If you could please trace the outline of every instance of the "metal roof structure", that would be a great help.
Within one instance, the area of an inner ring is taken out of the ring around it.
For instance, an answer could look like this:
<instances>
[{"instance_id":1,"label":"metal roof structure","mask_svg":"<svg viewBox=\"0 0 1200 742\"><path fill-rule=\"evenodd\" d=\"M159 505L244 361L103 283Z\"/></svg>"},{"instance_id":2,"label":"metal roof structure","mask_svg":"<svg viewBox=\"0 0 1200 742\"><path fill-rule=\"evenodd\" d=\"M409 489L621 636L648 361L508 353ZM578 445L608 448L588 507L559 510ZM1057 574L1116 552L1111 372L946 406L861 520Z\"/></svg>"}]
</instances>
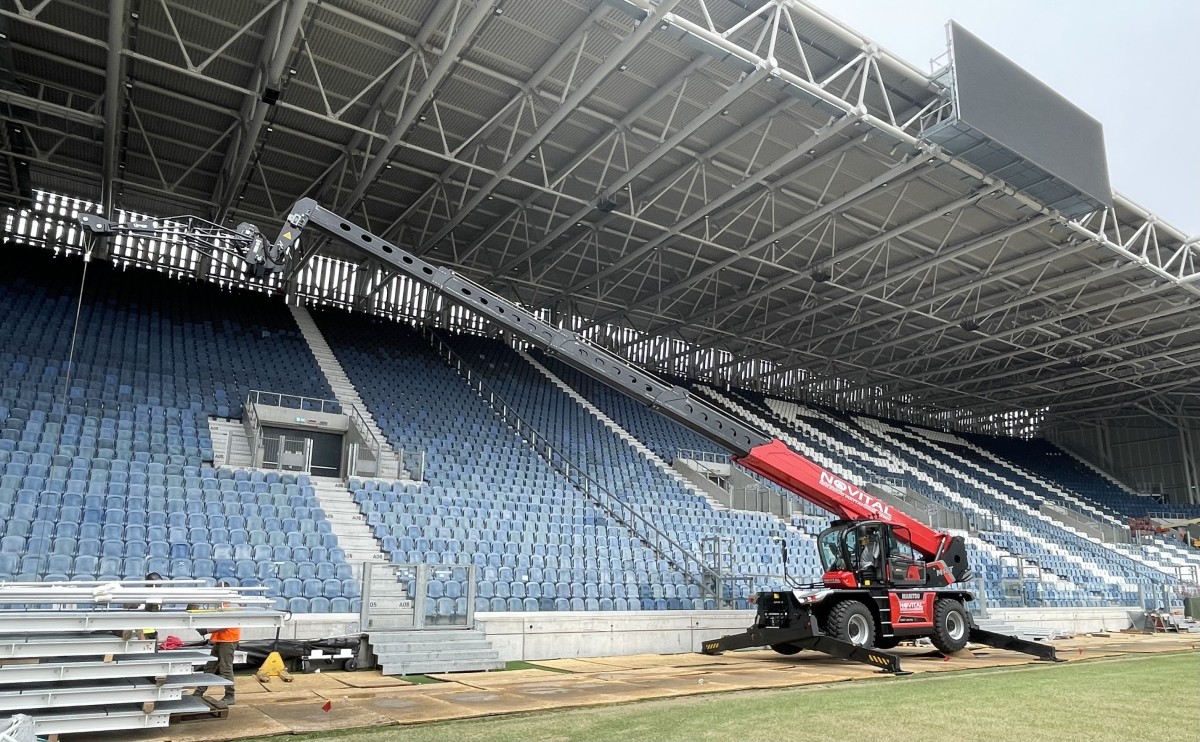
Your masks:
<instances>
[{"instance_id":1,"label":"metal roof structure","mask_svg":"<svg viewBox=\"0 0 1200 742\"><path fill-rule=\"evenodd\" d=\"M890 54L802 0L7 0L0 4L4 173L0 185L12 199L34 187L156 216L189 211L221 223L249 220L272 230L293 200L306 195L434 261L447 264L637 360L671 373L773 388L816 401L967 425L1006 415L1099 416L1120 408L1181 414L1200 388L1200 244L1116 193L1110 206L1072 220L921 136L949 97L941 79ZM350 291L366 309L392 277L332 244L321 253L354 263Z\"/></svg>"}]
</instances>

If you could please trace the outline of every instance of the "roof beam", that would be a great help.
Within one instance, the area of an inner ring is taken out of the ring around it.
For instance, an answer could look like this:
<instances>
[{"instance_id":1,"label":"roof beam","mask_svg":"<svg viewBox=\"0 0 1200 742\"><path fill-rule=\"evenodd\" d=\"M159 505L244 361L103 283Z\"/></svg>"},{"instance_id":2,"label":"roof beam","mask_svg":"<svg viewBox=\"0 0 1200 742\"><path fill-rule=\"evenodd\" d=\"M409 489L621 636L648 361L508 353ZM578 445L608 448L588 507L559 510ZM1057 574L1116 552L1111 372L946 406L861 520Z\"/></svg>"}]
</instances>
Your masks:
<instances>
[{"instance_id":1,"label":"roof beam","mask_svg":"<svg viewBox=\"0 0 1200 742\"><path fill-rule=\"evenodd\" d=\"M520 91L501 108L499 113L487 121L484 125L458 146L457 151L461 151L475 141L483 142L502 125L505 118L502 114L511 109L521 98L534 92L576 47L585 43L588 36L597 22L608 10L607 6L601 2L588 15L557 48L521 87ZM442 185L446 184L459 168L458 163L451 163L429 186L423 194L417 198L387 227L379 233L387 239L398 228Z\"/></svg>"},{"instance_id":2,"label":"roof beam","mask_svg":"<svg viewBox=\"0 0 1200 742\"><path fill-rule=\"evenodd\" d=\"M847 116L842 117L815 132L813 136L773 162L765 166L677 222L658 236L646 242L601 271L567 288L550 301L560 300L577 293L624 270L629 269L645 256L682 234L684 230L699 222L708 215L736 201L748 191L756 187L803 156L811 156L812 151L844 132L851 126L853 119ZM709 152L715 153L745 134L748 129L743 129L718 147L714 147L701 156L701 160L707 159ZM818 163L827 161L827 154L805 165L801 172L806 171ZM837 147L830 154L841 151L843 147ZM799 173L787 178L801 177Z\"/></svg>"},{"instance_id":3,"label":"roof beam","mask_svg":"<svg viewBox=\"0 0 1200 742\"><path fill-rule=\"evenodd\" d=\"M894 273L889 273L872 284L831 302L829 306L838 306L846 302L884 288L891 284L908 279L950 260L958 259L994 242L1005 240L1047 221L1049 217L1037 216L1011 226L963 242L942 253L926 257L920 257L901 267ZM960 281L955 285L944 287L938 294L939 299L948 298L1027 269L1031 266L1049 258L1062 257L1076 250L1065 252L1057 247L1038 254L1032 259L1023 256L1005 267L999 274L990 275L983 280ZM875 318L869 319L821 336L821 342L840 339L845 336L859 332L887 319L895 319L912 310L908 307L902 307ZM844 356L835 356L832 360L839 360Z\"/></svg>"},{"instance_id":4,"label":"roof beam","mask_svg":"<svg viewBox=\"0 0 1200 742\"><path fill-rule=\"evenodd\" d=\"M689 288L715 275L725 268L740 260L753 255L775 242L833 213L846 208L880 188L886 187L898 178L912 174L927 166L926 156L911 156L890 168L883 173L812 211L795 221L758 240L679 282L659 289L631 302L626 310L610 313L596 320L592 325L601 326L619 316L661 298Z\"/></svg>"},{"instance_id":5,"label":"roof beam","mask_svg":"<svg viewBox=\"0 0 1200 742\"><path fill-rule=\"evenodd\" d=\"M689 159L666 176L644 190L637 211L642 212L664 194L679 183L682 178L695 171L698 165L709 161L744 137L769 124L777 116L784 113L794 101L783 100L770 107L745 124L739 127L739 131L711 146L699 154L689 155ZM530 263L530 274L535 275L543 267L561 260L585 237L581 236L561 251L548 252ZM609 222L621 215L615 209L594 222L592 232L598 232L606 227ZM539 304L543 305L573 295L566 292L558 292L557 296L550 297ZM633 120L622 120L624 126L627 122L630 133L641 134L633 125ZM696 61L707 61L707 55L701 55ZM680 147L676 150L681 153L687 153L686 148ZM667 86L660 86L661 91Z\"/></svg>"},{"instance_id":6,"label":"roof beam","mask_svg":"<svg viewBox=\"0 0 1200 742\"><path fill-rule=\"evenodd\" d=\"M387 139L367 166L358 182L339 207L342 212L349 214L357 207L368 189L374 182L399 144L424 108L443 83L485 20L492 15L498 0L479 0L478 4L467 14L461 25L449 39L439 58L418 90L406 103Z\"/></svg>"},{"instance_id":7,"label":"roof beam","mask_svg":"<svg viewBox=\"0 0 1200 742\"><path fill-rule=\"evenodd\" d=\"M1094 304L1090 304L1064 314L1046 318L1032 322L1015 325L1007 330L991 333L981 332L981 336L967 342L924 353L920 360L928 361L948 353L961 351L981 345L991 341L1001 340L1015 334L1042 327L1074 317L1116 306L1124 302L1141 300L1167 288L1164 284L1157 289L1140 289L1133 294L1126 294ZM984 320L989 317L1060 293L1082 287L1097 280L1118 276L1126 270L1125 265L1098 271L1090 271L1065 284L1057 284L1041 292L1019 297L971 315L972 319ZM945 330L959 320L955 320L939 326L929 328L889 341L873 345L871 351L881 351L911 342ZM901 359L869 367L871 371L879 371L912 363L911 359ZM1007 295L1012 292L1001 290L998 295ZM844 354L847 358L857 353Z\"/></svg>"},{"instance_id":8,"label":"roof beam","mask_svg":"<svg viewBox=\"0 0 1200 742\"><path fill-rule=\"evenodd\" d=\"M934 377L959 373L968 369L1001 362L1018 357L1025 353L1041 353L1047 356L1050 360L1037 366L1018 369L1006 369L1004 373L970 378L967 383L980 382L1000 378L1008 378L1014 373L1043 368L1063 361L1062 357L1055 357L1046 352L1058 345L1070 342L1077 342L1107 332L1113 332L1128 327L1132 327L1192 310L1191 306L1170 306L1167 308L1111 324L1101 326L1029 346L1024 346L1001 354L988 356L952 366L943 366L939 368L905 376L913 379ZM1113 351L1112 345L1081 351L1086 354ZM1031 329L1031 325L1022 325L1014 329L1021 332ZM1170 332L1182 332L1184 328L1176 328Z\"/></svg>"},{"instance_id":9,"label":"roof beam","mask_svg":"<svg viewBox=\"0 0 1200 742\"><path fill-rule=\"evenodd\" d=\"M729 88L720 96L701 114L690 119L673 134L605 188L593 201L585 204L536 243L501 266L498 270L501 276L544 249L582 219L594 211L599 204L611 201L616 194L622 190L647 169L679 145L738 98L751 90L769 75L767 69L757 69L745 76L737 83Z\"/></svg>"},{"instance_id":10,"label":"roof beam","mask_svg":"<svg viewBox=\"0 0 1200 742\"><path fill-rule=\"evenodd\" d=\"M729 317L732 313L810 277L810 270L832 263L833 258L828 258L813 263L801 269L791 270L759 289L751 289L743 296L724 303L711 309L647 332L659 333L693 325L715 317ZM939 208L930 210L925 214L839 252L838 259L846 260L883 244L911 230L940 218L947 212L969 207L989 192L971 193ZM750 331L756 335L794 323L803 321L817 312L827 311L831 304L822 300L818 306L754 328ZM705 344L705 340L698 340L696 344ZM721 366L733 364L732 360ZM837 302L845 302L845 297Z\"/></svg>"},{"instance_id":11,"label":"roof beam","mask_svg":"<svg viewBox=\"0 0 1200 742\"><path fill-rule=\"evenodd\" d=\"M571 92L562 103L489 179L486 183L467 200L443 227L418 249L418 255L426 254L460 224L466 216L476 209L509 174L543 143L545 139L602 83L605 78L620 66L629 55L659 27L655 16L667 15L681 0L664 0L661 4L647 11L646 15L627 37L619 43L578 88Z\"/></svg>"},{"instance_id":12,"label":"roof beam","mask_svg":"<svg viewBox=\"0 0 1200 742\"><path fill-rule=\"evenodd\" d=\"M1015 369L1011 369L973 378L957 384L944 384L945 388L960 391L967 387L1005 379L1010 379L1019 374L1036 372L1063 363L1063 358L1051 358L1033 365ZM1085 368L1056 377L1055 381L1063 381L1091 374L1100 374L1130 364L1162 357L1195 349L1199 344L1174 348L1168 348L1153 354L1144 356L1132 356L1096 369ZM1196 325L1189 327L1181 326L1146 336L1140 336L1121 342L1090 351L1092 353L1102 352L1111 353L1145 343L1172 339L1182 333L1196 330ZM1034 382L1031 380L1003 386L987 388L989 393L1009 391ZM1189 308L1172 307L1166 310L1162 310L1147 318L1165 317L1182 312L1188 312ZM1089 337L1106 327L1088 332Z\"/></svg>"},{"instance_id":13,"label":"roof beam","mask_svg":"<svg viewBox=\"0 0 1200 742\"><path fill-rule=\"evenodd\" d=\"M223 186L223 194L214 221L219 224L225 220L257 146L268 112L274 104L266 102L269 90L278 94L284 69L297 37L310 0L285 0L273 13L268 32L261 41L260 64L256 68L251 88L253 97L244 98L241 116L246 126L240 137L236 153L227 158L222 177L218 181ZM236 152L232 147L230 153Z\"/></svg>"},{"instance_id":14,"label":"roof beam","mask_svg":"<svg viewBox=\"0 0 1200 742\"><path fill-rule=\"evenodd\" d=\"M702 54L695 57L669 80L656 88L636 106L618 121L611 123L609 133L596 139L601 143L624 130L630 129L637 120L709 61L708 57ZM535 191L505 216L497 220L479 236L475 239L461 257L459 262L464 262L481 249L487 240L491 238L504 224L518 216L523 210L527 209L540 194ZM598 146L578 152L565 166L558 169L548 181L553 184L560 182L594 154Z\"/></svg>"},{"instance_id":15,"label":"roof beam","mask_svg":"<svg viewBox=\"0 0 1200 742\"><path fill-rule=\"evenodd\" d=\"M399 90L407 75L405 65L397 64L377 91L363 116L359 121L361 126L371 126L375 119L383 114L388 101ZM455 6L457 0L439 0L423 22L415 37L405 41L411 53L420 53L446 16ZM329 188L338 179L333 174L341 160L353 156L371 139L361 131L355 131L341 154L330 168L330 172L316 189L316 197L319 201L326 196Z\"/></svg>"}]
</instances>

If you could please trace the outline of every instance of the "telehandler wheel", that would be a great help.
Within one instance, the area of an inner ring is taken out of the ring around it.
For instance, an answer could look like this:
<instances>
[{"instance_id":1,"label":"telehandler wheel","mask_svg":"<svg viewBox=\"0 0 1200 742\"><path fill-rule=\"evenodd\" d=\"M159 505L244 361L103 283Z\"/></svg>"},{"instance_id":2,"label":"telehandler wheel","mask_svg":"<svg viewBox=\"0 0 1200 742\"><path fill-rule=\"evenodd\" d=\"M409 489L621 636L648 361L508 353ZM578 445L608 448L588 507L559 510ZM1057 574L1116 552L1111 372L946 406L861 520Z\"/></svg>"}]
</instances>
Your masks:
<instances>
[{"instance_id":1,"label":"telehandler wheel","mask_svg":"<svg viewBox=\"0 0 1200 742\"><path fill-rule=\"evenodd\" d=\"M859 646L869 647L874 646L875 630L875 620L870 610L862 603L856 600L850 599L838 603L830 610L827 620L827 631L835 638Z\"/></svg>"},{"instance_id":2,"label":"telehandler wheel","mask_svg":"<svg viewBox=\"0 0 1200 742\"><path fill-rule=\"evenodd\" d=\"M967 645L970 632L970 620L966 611L960 601L950 598L942 598L936 601L934 609L934 631L931 637L932 642L937 649L945 654L950 654L960 651Z\"/></svg>"},{"instance_id":3,"label":"telehandler wheel","mask_svg":"<svg viewBox=\"0 0 1200 742\"><path fill-rule=\"evenodd\" d=\"M895 647L900 643L901 639L900 637L877 637L874 646L879 649L890 649Z\"/></svg>"},{"instance_id":4,"label":"telehandler wheel","mask_svg":"<svg viewBox=\"0 0 1200 742\"><path fill-rule=\"evenodd\" d=\"M785 644L779 644L771 645L771 649L782 655L794 655L802 651L802 648L792 644L783 643Z\"/></svg>"}]
</instances>

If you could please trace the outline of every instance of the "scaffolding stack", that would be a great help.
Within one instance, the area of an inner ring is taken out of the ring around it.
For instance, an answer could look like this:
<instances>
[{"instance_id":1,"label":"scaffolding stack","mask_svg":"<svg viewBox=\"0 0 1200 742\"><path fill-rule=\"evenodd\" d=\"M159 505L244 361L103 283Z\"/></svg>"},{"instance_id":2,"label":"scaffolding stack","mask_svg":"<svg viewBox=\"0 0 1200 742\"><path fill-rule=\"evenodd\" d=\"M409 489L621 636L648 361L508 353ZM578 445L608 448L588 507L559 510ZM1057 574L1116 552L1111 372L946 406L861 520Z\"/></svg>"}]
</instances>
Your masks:
<instances>
[{"instance_id":1,"label":"scaffolding stack","mask_svg":"<svg viewBox=\"0 0 1200 742\"><path fill-rule=\"evenodd\" d=\"M153 583L137 581L112 582L0 583L0 730L21 722L40 737L117 730L167 727L173 717L212 712L212 707L188 691L198 686L221 687L229 682L202 671L212 656L207 647L164 650L144 634L154 629L160 639L182 630L225 628L279 628L285 614L269 609L272 603L259 589L208 587L200 580L177 580Z\"/></svg>"}]
</instances>

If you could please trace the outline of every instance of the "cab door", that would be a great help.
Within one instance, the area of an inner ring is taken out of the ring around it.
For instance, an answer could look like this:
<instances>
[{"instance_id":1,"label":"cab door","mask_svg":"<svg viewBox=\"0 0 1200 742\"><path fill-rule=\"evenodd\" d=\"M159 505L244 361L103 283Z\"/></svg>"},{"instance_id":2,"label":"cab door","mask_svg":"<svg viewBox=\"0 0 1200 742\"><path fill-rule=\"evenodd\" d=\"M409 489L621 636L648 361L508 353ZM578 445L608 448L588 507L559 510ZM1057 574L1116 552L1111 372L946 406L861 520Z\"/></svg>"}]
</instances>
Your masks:
<instances>
[{"instance_id":1,"label":"cab door","mask_svg":"<svg viewBox=\"0 0 1200 742\"><path fill-rule=\"evenodd\" d=\"M925 562L918 558L910 544L906 529L889 528L888 549L888 574L892 587L916 587L925 585L926 581ZM896 530L903 531L898 539Z\"/></svg>"}]
</instances>

